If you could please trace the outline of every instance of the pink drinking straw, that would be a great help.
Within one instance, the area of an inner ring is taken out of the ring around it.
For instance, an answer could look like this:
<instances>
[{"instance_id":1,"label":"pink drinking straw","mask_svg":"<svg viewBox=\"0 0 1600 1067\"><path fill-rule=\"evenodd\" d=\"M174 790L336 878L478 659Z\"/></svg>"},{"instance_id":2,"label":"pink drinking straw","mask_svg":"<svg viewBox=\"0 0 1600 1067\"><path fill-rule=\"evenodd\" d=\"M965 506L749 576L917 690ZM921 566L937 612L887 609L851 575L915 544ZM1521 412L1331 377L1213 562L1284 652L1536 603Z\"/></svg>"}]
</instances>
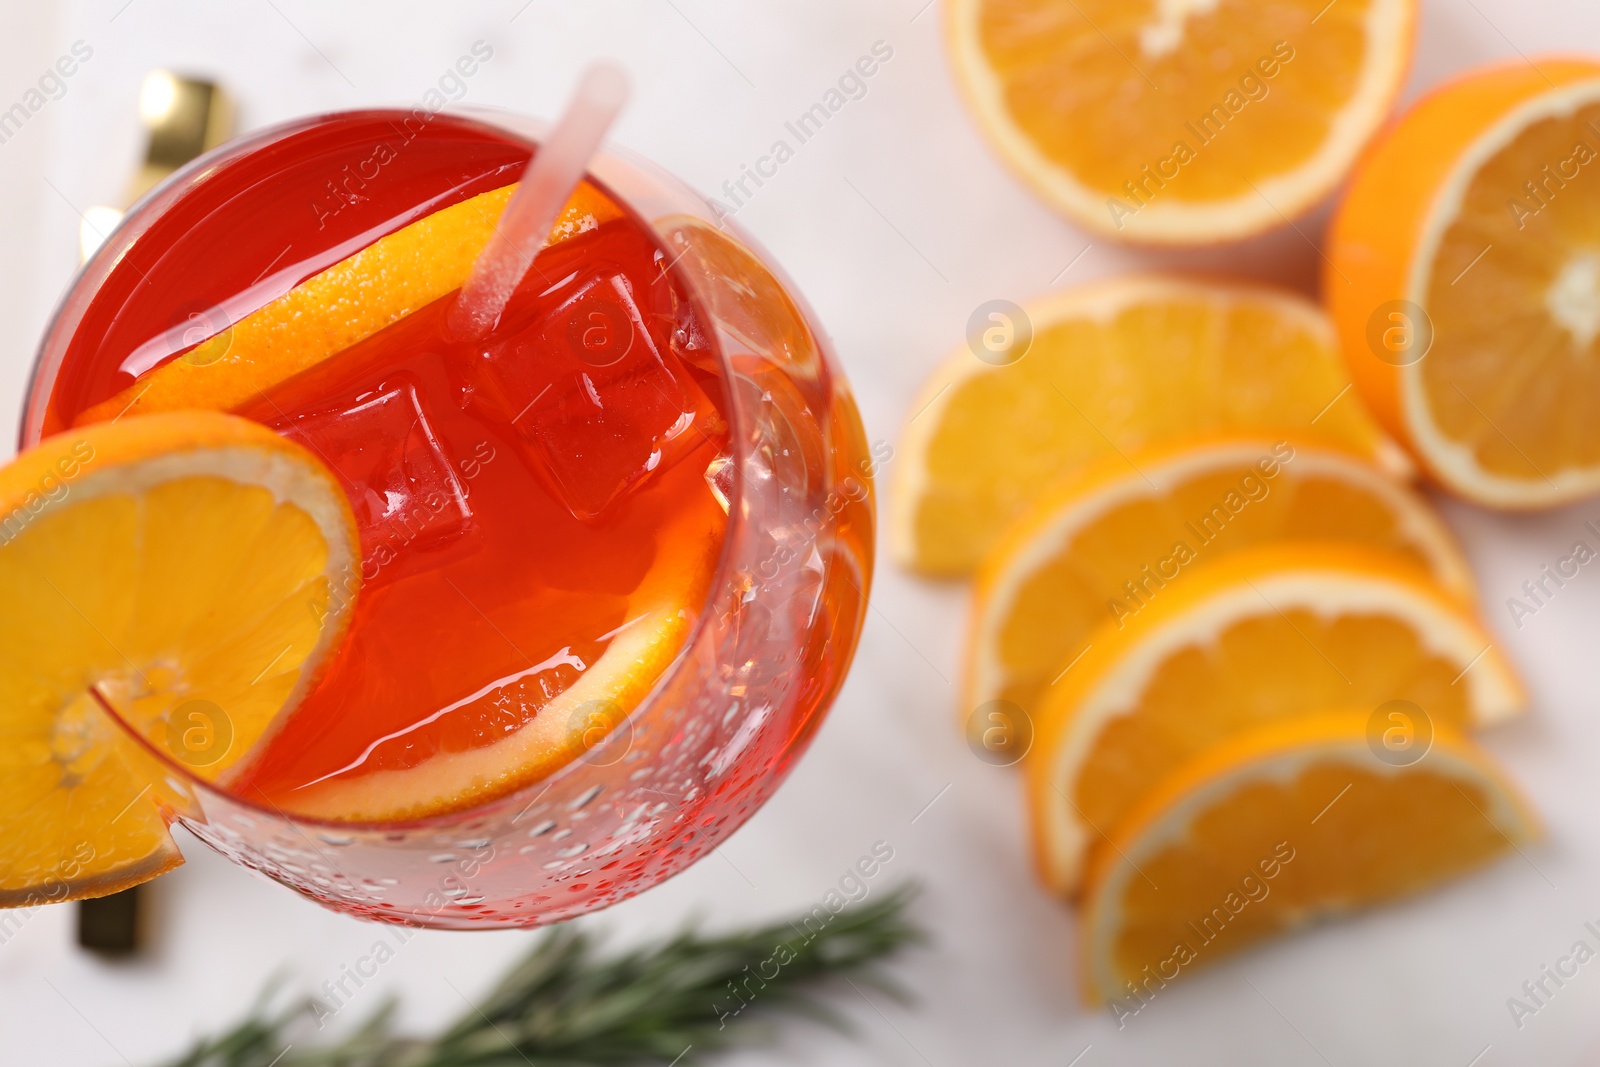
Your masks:
<instances>
[{"instance_id":1,"label":"pink drinking straw","mask_svg":"<svg viewBox=\"0 0 1600 1067\"><path fill-rule=\"evenodd\" d=\"M553 225L586 172L587 165L630 94L626 74L615 63L599 62L587 69L581 78L569 106L535 155L447 317L451 332L465 339L480 339L493 329L511 296L547 242Z\"/></svg>"}]
</instances>

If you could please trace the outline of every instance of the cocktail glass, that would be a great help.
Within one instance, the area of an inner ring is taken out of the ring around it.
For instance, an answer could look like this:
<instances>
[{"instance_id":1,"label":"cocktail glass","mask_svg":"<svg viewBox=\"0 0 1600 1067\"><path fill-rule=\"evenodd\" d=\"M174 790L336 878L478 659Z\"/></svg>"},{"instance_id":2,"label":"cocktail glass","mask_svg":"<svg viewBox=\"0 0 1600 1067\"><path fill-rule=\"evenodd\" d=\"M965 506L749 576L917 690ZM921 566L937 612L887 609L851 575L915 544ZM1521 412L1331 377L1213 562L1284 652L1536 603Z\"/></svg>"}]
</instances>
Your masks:
<instances>
[{"instance_id":1,"label":"cocktail glass","mask_svg":"<svg viewBox=\"0 0 1600 1067\"><path fill-rule=\"evenodd\" d=\"M540 781L472 808L403 822L359 822L312 818L220 788L119 721L150 770L153 792L171 819L228 857L335 909L369 918L439 928L531 926L564 920L620 901L682 870L737 829L773 793L809 742L844 678L861 629L872 571L874 457L832 353L803 302L753 241L711 204L663 171L622 151L607 149L592 161L588 178L648 226L677 282L689 293L726 387L730 445L723 487L729 508L723 547L710 591L678 656L626 720L596 731L592 749ZM248 191L177 237L161 223L210 182L226 181L242 165L258 175L322 149L340 123L375 122L400 130L430 125L461 141L463 175L536 151L546 127L511 113L474 110L452 115L377 110L295 120L228 143L174 175L139 202L72 283L45 334L28 393L20 442L27 448L71 419L63 388L77 363L90 358L116 305L148 298L172 303L205 263L195 250L230 248L251 199ZM335 172L299 191L325 212L384 178L377 164L373 173ZM283 202L285 181L308 183L303 167L273 184L272 195ZM201 320L216 301L206 296L190 308Z\"/></svg>"}]
</instances>

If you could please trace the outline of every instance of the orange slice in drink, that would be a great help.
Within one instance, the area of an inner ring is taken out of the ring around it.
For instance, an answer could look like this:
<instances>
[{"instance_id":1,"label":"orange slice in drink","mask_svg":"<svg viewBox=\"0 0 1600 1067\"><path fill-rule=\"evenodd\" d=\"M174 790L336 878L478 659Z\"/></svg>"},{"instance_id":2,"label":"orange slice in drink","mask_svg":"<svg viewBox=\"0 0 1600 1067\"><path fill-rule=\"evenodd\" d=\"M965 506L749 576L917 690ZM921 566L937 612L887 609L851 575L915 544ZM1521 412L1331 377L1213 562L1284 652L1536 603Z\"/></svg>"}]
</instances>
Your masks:
<instances>
[{"instance_id":1,"label":"orange slice in drink","mask_svg":"<svg viewBox=\"0 0 1600 1067\"><path fill-rule=\"evenodd\" d=\"M1335 350L1334 332L1319 308L1295 294L1263 287L1156 276L1129 276L1054 295L1014 312L996 313L1011 339L997 351L973 338L931 375L912 409L894 464L889 518L891 547L905 564L924 573L959 576L974 570L1008 525L1054 484L1077 475L1090 462L1205 434L1235 433L1329 443L1367 457L1393 472L1408 469L1404 455L1349 396L1350 382Z\"/></svg>"},{"instance_id":2,"label":"orange slice in drink","mask_svg":"<svg viewBox=\"0 0 1600 1067\"><path fill-rule=\"evenodd\" d=\"M948 45L956 77L984 132L1009 165L1048 201L1079 224L1115 239L1164 244L1194 244L1249 236L1303 213L1332 190L1389 111L1407 70L1418 9L1414 0L1090 0L951 0L946 4Z\"/></svg>"},{"instance_id":3,"label":"orange slice in drink","mask_svg":"<svg viewBox=\"0 0 1600 1067\"><path fill-rule=\"evenodd\" d=\"M740 345L791 372L813 378L820 372L820 353L804 315L787 290L758 256L736 239L692 216L675 216L658 221L667 246L706 302L719 328L725 330ZM690 348L684 354L693 359L696 350ZM710 362L704 362L705 369L716 370Z\"/></svg>"},{"instance_id":4,"label":"orange slice in drink","mask_svg":"<svg viewBox=\"0 0 1600 1067\"><path fill-rule=\"evenodd\" d=\"M1600 61L1540 60L1474 72L1424 98L1364 158L1332 226L1325 291L1354 380L1374 410L1441 484L1470 499L1492 507L1523 509L1555 505L1600 491L1600 435L1593 416L1600 399Z\"/></svg>"},{"instance_id":5,"label":"orange slice in drink","mask_svg":"<svg viewBox=\"0 0 1600 1067\"><path fill-rule=\"evenodd\" d=\"M486 192L412 222L310 278L277 299L144 376L122 392L86 410L76 421L81 424L108 420L122 415L185 409L234 410L271 387L341 352L463 285L517 185ZM580 183L552 230L550 244L567 240L622 215L621 209L590 183Z\"/></svg>"},{"instance_id":6,"label":"orange slice in drink","mask_svg":"<svg viewBox=\"0 0 1600 1067\"><path fill-rule=\"evenodd\" d=\"M1209 564L1250 547L1293 541L1347 542L1402 554L1431 574L1447 590L1466 600L1472 594L1471 574L1449 531L1421 497L1356 456L1322 447L1265 439L1227 438L1161 448L1104 461L1046 495L1005 536L978 574L963 712L973 743L1008 741L993 727L1038 711L1054 681L1087 648L1100 625L1125 626L1146 599L1162 598ZM991 721L985 707L1002 716Z\"/></svg>"},{"instance_id":7,"label":"orange slice in drink","mask_svg":"<svg viewBox=\"0 0 1600 1067\"><path fill-rule=\"evenodd\" d=\"M470 749L436 752L413 766L368 770L358 766L280 796L278 802L293 812L336 821L371 822L406 820L477 806L535 782L577 759L588 758L605 767L625 757L634 739L627 720L683 650L699 608L705 602L722 544L721 524L710 522L704 510L687 510L674 516L658 533L657 544L667 547L630 597L625 622L601 654L576 681L545 704L531 720L497 742ZM494 692L504 690L506 678L442 711L470 714L469 706L491 707Z\"/></svg>"},{"instance_id":8,"label":"orange slice in drink","mask_svg":"<svg viewBox=\"0 0 1600 1067\"><path fill-rule=\"evenodd\" d=\"M354 588L358 535L345 496L332 474L300 447L249 421L221 414L188 411L75 429L47 439L0 470L0 761L0 905L20 906L109 893L157 875L182 861L167 832L168 811L184 802L151 750L177 761L203 780L224 780L259 740L270 734L311 685L347 626L350 598L332 595L336 584ZM102 708L113 707L141 741L115 723Z\"/></svg>"},{"instance_id":9,"label":"orange slice in drink","mask_svg":"<svg viewBox=\"0 0 1600 1067\"><path fill-rule=\"evenodd\" d=\"M1114 623L1095 630L1081 659L1052 687L1035 715L1036 740L1025 762L1038 859L1047 884L1065 895L1077 892L1087 850L1122 820L1151 786L1203 748L1254 727L1325 707L1360 706L1373 710L1394 701L1409 702L1416 722L1461 730L1518 715L1527 699L1512 668L1470 610L1402 556L1337 544L1287 544L1239 552L1149 596L1120 629Z\"/></svg>"},{"instance_id":10,"label":"orange slice in drink","mask_svg":"<svg viewBox=\"0 0 1600 1067\"><path fill-rule=\"evenodd\" d=\"M1423 890L1508 854L1539 836L1536 819L1486 753L1454 731L1439 728L1427 753L1412 763L1392 763L1373 755L1365 711L1295 717L1209 746L1151 788L1094 854L1088 879L1081 944L1084 997L1091 1003L1108 1002L1119 1020L1139 1012L1166 984L1275 933Z\"/></svg>"}]
</instances>

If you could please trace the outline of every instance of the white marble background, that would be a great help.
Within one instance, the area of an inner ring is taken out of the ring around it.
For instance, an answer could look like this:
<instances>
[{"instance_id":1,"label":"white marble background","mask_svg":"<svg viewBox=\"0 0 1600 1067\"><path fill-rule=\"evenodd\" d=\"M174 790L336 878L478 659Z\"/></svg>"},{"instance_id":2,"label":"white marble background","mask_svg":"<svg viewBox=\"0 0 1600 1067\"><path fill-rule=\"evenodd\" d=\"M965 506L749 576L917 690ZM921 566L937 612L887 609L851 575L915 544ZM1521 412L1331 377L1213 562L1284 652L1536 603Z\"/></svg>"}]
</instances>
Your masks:
<instances>
[{"instance_id":1,"label":"white marble background","mask_svg":"<svg viewBox=\"0 0 1600 1067\"><path fill-rule=\"evenodd\" d=\"M950 723L965 596L882 568L856 669L813 749L772 803L712 857L676 880L589 922L625 942L700 914L719 927L810 907L875 840L891 842L896 856L876 885L915 876L928 886L919 912L938 940L897 967L920 998L912 1008L842 996L858 1038L798 1024L777 1048L735 1055L728 1064L1309 1065L1588 1065L1600 1057L1600 966L1587 967L1519 1031L1505 1001L1600 917L1600 680L1594 671L1600 579L1588 573L1517 631L1503 602L1600 515L1599 501L1555 514L1515 519L1446 504L1481 578L1490 621L1528 676L1536 713L1487 739L1548 818L1549 842L1482 875L1401 906L1322 928L1245 955L1172 988L1124 1030L1077 1005L1073 917L1036 887L1026 864L1017 780L972 758ZM800 151L738 216L797 279L834 338L875 440L894 437L920 378L960 337L971 308L991 298L1027 299L1052 285L1078 283L1142 263L1226 270L1315 288L1323 215L1239 249L1142 256L1090 241L1031 198L987 153L958 102L942 54L938 0L503 0L451 3L283 0L5 0L0 23L0 105L10 106L74 40L89 42L95 55L0 153L0 439L11 440L35 340L74 268L79 206L115 200L139 151L133 114L143 72L164 65L221 78L238 96L247 128L320 109L414 101L479 38L496 54L471 81L467 99L550 115L591 56L614 55L633 71L637 94L616 136L707 191L736 175L878 40L895 50L868 90ZM43 910L0 950L0 1064L142 1065L231 1020L275 971L310 991L368 952L381 930L318 908L187 843L191 864L152 888L159 937L138 962L108 965L75 950L68 909ZM1427 0L1409 98L1457 70L1519 54L1600 48L1600 8L1591 0ZM420 934L359 994L352 1017L397 990L416 1025L432 1025L465 1009L452 984L471 997L529 943L529 933Z\"/></svg>"}]
</instances>

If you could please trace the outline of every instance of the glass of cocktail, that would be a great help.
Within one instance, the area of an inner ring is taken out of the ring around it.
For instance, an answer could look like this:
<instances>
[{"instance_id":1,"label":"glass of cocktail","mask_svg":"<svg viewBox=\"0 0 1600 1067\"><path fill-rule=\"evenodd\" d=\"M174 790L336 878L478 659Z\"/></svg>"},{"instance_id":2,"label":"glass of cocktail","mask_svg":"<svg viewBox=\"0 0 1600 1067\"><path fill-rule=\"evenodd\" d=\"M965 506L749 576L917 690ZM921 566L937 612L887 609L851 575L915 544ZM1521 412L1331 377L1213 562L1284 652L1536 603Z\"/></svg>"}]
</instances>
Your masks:
<instances>
[{"instance_id":1,"label":"glass of cocktail","mask_svg":"<svg viewBox=\"0 0 1600 1067\"><path fill-rule=\"evenodd\" d=\"M155 664L128 663L139 683L85 677L90 696L148 780L140 804L238 861L339 910L390 921L453 928L535 925L570 918L628 897L683 869L742 824L778 787L837 692L859 636L871 574L874 464L853 403L813 317L770 261L707 201L652 165L616 150L601 151L491 331L467 337L448 321L455 297L547 129L511 113L367 110L299 119L226 144L173 176L136 205L72 284L45 335L26 404L21 446L89 426L193 407L235 413L300 443L338 476L359 532L359 558L301 606L318 621L341 614L340 638L262 736L241 751L226 702L185 691ZM270 678L274 663L249 661L238 672Z\"/></svg>"}]
</instances>

